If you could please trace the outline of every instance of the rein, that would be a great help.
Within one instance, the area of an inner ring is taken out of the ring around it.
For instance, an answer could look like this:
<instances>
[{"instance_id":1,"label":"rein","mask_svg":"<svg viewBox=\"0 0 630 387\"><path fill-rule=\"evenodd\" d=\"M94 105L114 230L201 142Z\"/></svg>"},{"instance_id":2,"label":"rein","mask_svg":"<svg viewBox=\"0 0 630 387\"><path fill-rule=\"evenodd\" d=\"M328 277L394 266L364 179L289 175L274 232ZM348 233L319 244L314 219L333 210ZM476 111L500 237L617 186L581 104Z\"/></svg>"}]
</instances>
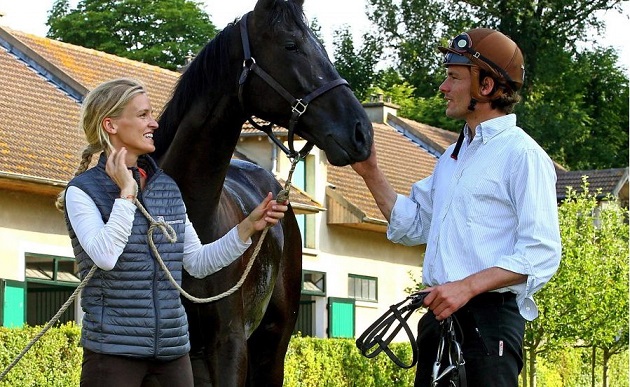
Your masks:
<instances>
[{"instance_id":1,"label":"rein","mask_svg":"<svg viewBox=\"0 0 630 387\"><path fill-rule=\"evenodd\" d=\"M407 323L408 319L414 311L423 306L424 298L429 294L426 292L420 292L412 295L400 302L390 306L388 311L386 312L367 328L365 332L356 340L356 344L362 355L368 358L374 358L383 351L397 366L408 369L417 364L419 350L412 331ZM455 317L451 316L440 322L440 336L436 358L432 368L431 387L435 387L450 374L449 386L458 387L467 387L463 356L460 343L456 339L456 335L454 327ZM412 348L412 362L406 365L388 346L401 329L404 329ZM445 348L447 350L448 364L442 366ZM397 321L398 325L393 327Z\"/></svg>"},{"instance_id":2,"label":"rein","mask_svg":"<svg viewBox=\"0 0 630 387\"><path fill-rule=\"evenodd\" d=\"M244 14L239 23L242 45L244 56L243 65L243 69L239 79L239 88L238 97L243 111L246 111L243 97L245 84L251 71L257 75L271 87L289 103L291 107L291 116L288 129L288 148L279 140L275 136L272 132L273 121L266 125L260 125L254 121L251 115L246 119L256 128L266 133L275 144L279 147L292 159L298 157L303 157L310 152L314 145L309 140L299 153L294 150L294 144L295 127L300 117L305 113L310 102L330 90L340 86L349 86L348 82L343 78L339 78L328 83L318 88L302 98L296 98L271 76L259 66L251 54L247 24L248 14Z\"/></svg>"}]
</instances>

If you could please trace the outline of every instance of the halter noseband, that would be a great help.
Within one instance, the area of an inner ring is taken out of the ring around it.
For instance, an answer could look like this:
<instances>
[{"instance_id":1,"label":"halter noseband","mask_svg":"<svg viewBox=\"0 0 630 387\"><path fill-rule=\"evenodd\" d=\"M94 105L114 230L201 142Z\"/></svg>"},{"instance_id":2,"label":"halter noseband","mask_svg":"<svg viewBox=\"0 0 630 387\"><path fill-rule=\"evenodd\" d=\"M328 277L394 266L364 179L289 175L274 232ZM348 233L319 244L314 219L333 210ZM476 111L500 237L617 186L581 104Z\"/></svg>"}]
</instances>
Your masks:
<instances>
[{"instance_id":1,"label":"halter noseband","mask_svg":"<svg viewBox=\"0 0 630 387\"><path fill-rule=\"evenodd\" d=\"M239 90L238 97L243 111L246 111L243 96L244 86L248 78L250 72L255 73L262 79L287 101L291 106L291 116L288 129L288 149L275 136L272 132L273 122L263 126L256 123L250 114L247 119L254 127L266 133L272 140L277 145L286 153L289 158L304 157L308 154L314 145L307 141L306 145L297 153L293 147L295 127L301 115L305 113L308 106L311 101L330 90L338 86L344 85L349 87L348 82L344 79L340 78L330 82L318 88L303 98L299 99L294 97L282 86L266 72L258 66L255 60L251 55L248 33L247 20L248 14L245 14L239 22L244 55L243 70L239 79Z\"/></svg>"}]
</instances>

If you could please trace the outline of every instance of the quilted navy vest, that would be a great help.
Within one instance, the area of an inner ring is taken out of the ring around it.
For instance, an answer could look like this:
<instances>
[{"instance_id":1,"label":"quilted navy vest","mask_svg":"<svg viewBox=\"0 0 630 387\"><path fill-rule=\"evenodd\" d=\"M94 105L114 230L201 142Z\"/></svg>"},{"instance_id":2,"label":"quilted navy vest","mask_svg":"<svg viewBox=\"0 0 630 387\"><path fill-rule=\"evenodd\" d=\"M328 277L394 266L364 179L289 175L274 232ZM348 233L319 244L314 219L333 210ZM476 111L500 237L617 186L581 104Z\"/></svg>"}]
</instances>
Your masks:
<instances>
[{"instance_id":1,"label":"quilted navy vest","mask_svg":"<svg viewBox=\"0 0 630 387\"><path fill-rule=\"evenodd\" d=\"M187 320L179 292L169 281L156 260L147 241L149 222L140 210L136 210L132 231L124 251L111 271L97 270L82 292L81 305L84 312L81 343L83 347L98 353L164 360L172 360L187 354L190 349ZM138 198L154 219L163 219L175 229L178 237L176 243L171 244L157 228L152 235L161 257L177 282L181 285L184 231L186 213L181 194L175 182L162 171L150 157L141 155L137 164L148 172L148 177L145 188L140 192ZM101 154L98 164L70 181L69 186L76 186L91 197L100 211L103 221L107 222L115 200L120 194L120 189L105 172L106 156ZM94 263L81 246L66 215L66 221L81 277L85 276ZM137 169L134 174L138 180Z\"/></svg>"}]
</instances>

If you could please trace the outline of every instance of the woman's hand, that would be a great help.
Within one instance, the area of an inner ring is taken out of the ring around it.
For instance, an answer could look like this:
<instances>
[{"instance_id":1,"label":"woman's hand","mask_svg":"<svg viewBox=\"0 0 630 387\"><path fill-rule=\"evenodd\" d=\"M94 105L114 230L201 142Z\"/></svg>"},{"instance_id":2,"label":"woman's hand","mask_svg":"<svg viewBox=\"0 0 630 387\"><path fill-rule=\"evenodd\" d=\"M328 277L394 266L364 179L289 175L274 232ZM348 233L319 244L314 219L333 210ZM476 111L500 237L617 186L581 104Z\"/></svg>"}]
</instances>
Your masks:
<instances>
[{"instance_id":1,"label":"woman's hand","mask_svg":"<svg viewBox=\"0 0 630 387\"><path fill-rule=\"evenodd\" d=\"M106 165L106 172L121 190L121 197L136 196L138 190L137 183L133 177L131 170L126 166L125 159L127 151L124 147L119 150L113 150L108 157Z\"/></svg>"},{"instance_id":2,"label":"woman's hand","mask_svg":"<svg viewBox=\"0 0 630 387\"><path fill-rule=\"evenodd\" d=\"M269 192L264 200L237 226L239 236L242 241L247 241L255 232L260 231L267 227L276 225L284 216L288 208L287 204L281 204L274 200L271 192Z\"/></svg>"}]
</instances>

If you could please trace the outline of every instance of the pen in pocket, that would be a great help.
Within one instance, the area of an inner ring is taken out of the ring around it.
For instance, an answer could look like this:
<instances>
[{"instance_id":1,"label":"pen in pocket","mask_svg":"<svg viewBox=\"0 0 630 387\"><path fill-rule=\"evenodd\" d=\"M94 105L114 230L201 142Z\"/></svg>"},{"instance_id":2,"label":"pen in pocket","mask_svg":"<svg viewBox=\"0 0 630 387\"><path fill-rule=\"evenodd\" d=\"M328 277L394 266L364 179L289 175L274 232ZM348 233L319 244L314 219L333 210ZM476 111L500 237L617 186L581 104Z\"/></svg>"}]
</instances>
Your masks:
<instances>
[{"instance_id":1,"label":"pen in pocket","mask_svg":"<svg viewBox=\"0 0 630 387\"><path fill-rule=\"evenodd\" d=\"M481 334L480 330L476 327L475 328L475 332L476 332L479 339L482 344L483 348L488 356L490 355L490 353Z\"/></svg>"}]
</instances>

